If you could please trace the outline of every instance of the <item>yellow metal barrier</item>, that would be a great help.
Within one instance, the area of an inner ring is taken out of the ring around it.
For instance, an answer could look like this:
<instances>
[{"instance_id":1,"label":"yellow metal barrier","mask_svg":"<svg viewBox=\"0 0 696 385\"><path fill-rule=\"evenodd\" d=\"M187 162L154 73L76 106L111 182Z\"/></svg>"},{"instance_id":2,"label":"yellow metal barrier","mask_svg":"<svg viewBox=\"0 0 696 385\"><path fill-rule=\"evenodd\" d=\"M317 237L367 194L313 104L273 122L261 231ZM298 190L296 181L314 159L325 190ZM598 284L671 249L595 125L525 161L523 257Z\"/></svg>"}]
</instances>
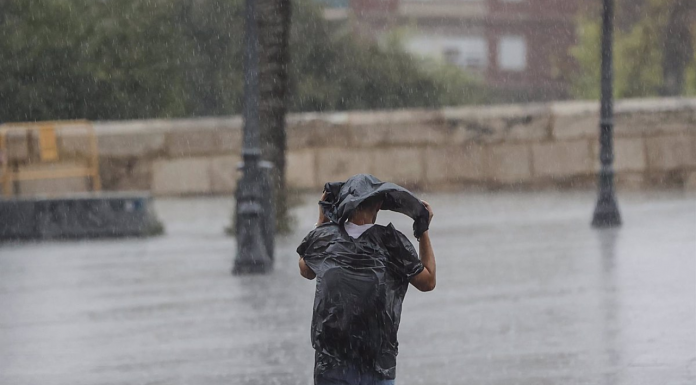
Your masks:
<instances>
[{"instance_id":1,"label":"yellow metal barrier","mask_svg":"<svg viewBox=\"0 0 696 385\"><path fill-rule=\"evenodd\" d=\"M85 120L76 120L72 121L57 121L14 123L8 123L0 125L0 180L3 196L10 196L14 195L14 183L21 181L84 177L91 179L93 191L101 191L101 184L99 173L97 138L92 124ZM61 160L61 148L60 143L62 138L56 135L66 129L84 130L89 141L86 151L84 165L69 164L65 167L48 170L32 170L28 168L35 163L60 165ZM24 156L11 156L10 134L25 135L21 140L26 140L26 151L16 150Z\"/></svg>"}]
</instances>

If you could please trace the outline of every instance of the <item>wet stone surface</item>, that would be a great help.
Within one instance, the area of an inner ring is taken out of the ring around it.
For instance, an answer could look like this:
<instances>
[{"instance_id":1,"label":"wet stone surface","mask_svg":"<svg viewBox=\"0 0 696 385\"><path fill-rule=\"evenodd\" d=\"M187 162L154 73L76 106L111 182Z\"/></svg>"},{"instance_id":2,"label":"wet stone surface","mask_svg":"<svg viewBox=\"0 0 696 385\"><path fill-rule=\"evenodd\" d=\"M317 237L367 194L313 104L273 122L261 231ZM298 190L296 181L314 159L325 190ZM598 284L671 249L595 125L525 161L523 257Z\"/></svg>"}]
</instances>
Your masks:
<instances>
[{"instance_id":1,"label":"wet stone surface","mask_svg":"<svg viewBox=\"0 0 696 385\"><path fill-rule=\"evenodd\" d=\"M404 304L397 375L397 384L647 384L689 385L696 382L696 196L671 193L625 193L619 197L625 225L616 231L597 231L588 227L595 194L585 193L452 194L426 196L437 212L431 231L438 263L438 288L431 294L410 289ZM77 242L12 243L0 246L0 384L207 384L311 384L313 357L309 336L314 283L299 277L294 249L316 220L316 197L307 197L305 204L295 210L298 220L297 232L278 241L275 271L265 276L234 277L229 274L235 252L234 240L223 235L233 203L226 199L158 200L155 207L168 232L160 238ZM412 233L408 218L380 214L380 224L391 220L406 234Z\"/></svg>"}]
</instances>

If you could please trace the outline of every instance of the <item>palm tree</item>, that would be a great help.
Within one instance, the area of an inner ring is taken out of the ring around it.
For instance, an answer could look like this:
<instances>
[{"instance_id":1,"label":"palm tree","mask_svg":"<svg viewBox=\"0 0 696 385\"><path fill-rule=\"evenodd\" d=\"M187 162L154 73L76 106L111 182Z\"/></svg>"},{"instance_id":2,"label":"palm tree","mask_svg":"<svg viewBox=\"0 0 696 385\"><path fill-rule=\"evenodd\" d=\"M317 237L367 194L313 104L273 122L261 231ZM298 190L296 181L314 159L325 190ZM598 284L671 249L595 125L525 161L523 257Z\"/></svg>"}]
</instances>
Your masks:
<instances>
[{"instance_id":1,"label":"palm tree","mask_svg":"<svg viewBox=\"0 0 696 385\"><path fill-rule=\"evenodd\" d=\"M280 232L287 231L289 227L287 209L285 170L286 164L286 141L285 120L287 108L289 51L290 24L291 18L291 5L290 0L258 0L256 17L258 25L259 43L260 102L259 107L261 149L263 158L271 162L274 166L272 173L272 182L275 188L276 220L276 227Z\"/></svg>"}]
</instances>

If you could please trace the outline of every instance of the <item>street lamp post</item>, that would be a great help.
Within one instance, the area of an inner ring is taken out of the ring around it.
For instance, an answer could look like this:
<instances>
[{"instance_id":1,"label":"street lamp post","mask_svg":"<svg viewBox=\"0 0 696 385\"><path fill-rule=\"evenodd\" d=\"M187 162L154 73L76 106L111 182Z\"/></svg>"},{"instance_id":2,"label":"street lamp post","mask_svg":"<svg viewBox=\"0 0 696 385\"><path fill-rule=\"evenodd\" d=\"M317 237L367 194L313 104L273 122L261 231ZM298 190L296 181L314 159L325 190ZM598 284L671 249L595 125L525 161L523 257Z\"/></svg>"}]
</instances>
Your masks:
<instances>
[{"instance_id":1,"label":"street lamp post","mask_svg":"<svg viewBox=\"0 0 696 385\"><path fill-rule=\"evenodd\" d=\"M246 0L244 47L244 104L243 163L241 167L243 175L239 181L236 193L236 215L235 220L237 247L237 253L232 270L234 274L262 273L271 269L273 260L273 232L272 217L273 211L269 176L270 166L268 162L261 161L259 115L259 59L258 32L256 20L256 0Z\"/></svg>"},{"instance_id":2,"label":"street lamp post","mask_svg":"<svg viewBox=\"0 0 696 385\"><path fill-rule=\"evenodd\" d=\"M613 148L613 38L614 0L603 0L603 14L601 56L601 100L600 123L600 155L601 167L598 178L599 187L597 203L595 209L591 226L599 228L621 226L621 219L614 191Z\"/></svg>"}]
</instances>

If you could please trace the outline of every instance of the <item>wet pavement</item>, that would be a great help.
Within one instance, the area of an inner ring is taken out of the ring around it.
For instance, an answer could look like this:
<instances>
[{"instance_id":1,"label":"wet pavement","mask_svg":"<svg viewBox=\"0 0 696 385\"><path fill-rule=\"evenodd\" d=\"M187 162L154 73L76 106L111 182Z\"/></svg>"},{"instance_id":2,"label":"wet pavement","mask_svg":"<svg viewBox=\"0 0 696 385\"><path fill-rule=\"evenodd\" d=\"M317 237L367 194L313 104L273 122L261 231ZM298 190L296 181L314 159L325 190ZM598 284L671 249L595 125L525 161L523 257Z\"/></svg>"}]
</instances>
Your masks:
<instances>
[{"instance_id":1,"label":"wet pavement","mask_svg":"<svg viewBox=\"0 0 696 385\"><path fill-rule=\"evenodd\" d=\"M466 194L426 195L436 213L431 232L438 264L438 288L429 294L410 289L403 306L397 384L626 384L696 384L696 195L666 192L621 194L619 200L625 225L618 230L595 231L588 226L595 196L590 192ZM294 249L316 220L316 197L307 197L306 203L296 209L298 232L278 240L275 270L266 276L234 277L229 274L235 252L234 240L222 234L232 208L231 200L217 198L158 200L155 206L168 231L160 238L77 242L14 243L0 246L0 385L91 384L311 384L313 357L309 336L314 283L299 277ZM408 235L411 227L407 218L380 214L380 224L391 220Z\"/></svg>"}]
</instances>

